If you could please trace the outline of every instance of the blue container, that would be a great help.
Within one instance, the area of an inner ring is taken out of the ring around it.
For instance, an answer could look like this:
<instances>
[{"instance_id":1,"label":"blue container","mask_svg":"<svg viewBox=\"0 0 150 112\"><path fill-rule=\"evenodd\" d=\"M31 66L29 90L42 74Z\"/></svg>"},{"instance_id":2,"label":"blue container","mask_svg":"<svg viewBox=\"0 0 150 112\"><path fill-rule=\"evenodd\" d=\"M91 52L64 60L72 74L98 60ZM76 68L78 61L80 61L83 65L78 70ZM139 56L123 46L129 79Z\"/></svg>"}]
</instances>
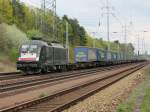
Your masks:
<instances>
[{"instance_id":1,"label":"blue container","mask_svg":"<svg viewBox=\"0 0 150 112\"><path fill-rule=\"evenodd\" d=\"M75 59L75 63L82 62L90 62L97 61L97 49L95 48L81 47L77 47L74 49L75 57L74 55Z\"/></svg>"},{"instance_id":2,"label":"blue container","mask_svg":"<svg viewBox=\"0 0 150 112\"><path fill-rule=\"evenodd\" d=\"M123 52L119 52L118 55L118 60L124 60Z\"/></svg>"},{"instance_id":3,"label":"blue container","mask_svg":"<svg viewBox=\"0 0 150 112\"><path fill-rule=\"evenodd\" d=\"M118 56L116 55L119 55L115 52L111 52L111 61L115 61L119 59L117 58Z\"/></svg>"},{"instance_id":4,"label":"blue container","mask_svg":"<svg viewBox=\"0 0 150 112\"><path fill-rule=\"evenodd\" d=\"M106 59L107 53L106 51L101 49L97 49L97 61L105 61L107 58Z\"/></svg>"},{"instance_id":5,"label":"blue container","mask_svg":"<svg viewBox=\"0 0 150 112\"><path fill-rule=\"evenodd\" d=\"M117 53L117 60L121 60L121 53Z\"/></svg>"}]
</instances>

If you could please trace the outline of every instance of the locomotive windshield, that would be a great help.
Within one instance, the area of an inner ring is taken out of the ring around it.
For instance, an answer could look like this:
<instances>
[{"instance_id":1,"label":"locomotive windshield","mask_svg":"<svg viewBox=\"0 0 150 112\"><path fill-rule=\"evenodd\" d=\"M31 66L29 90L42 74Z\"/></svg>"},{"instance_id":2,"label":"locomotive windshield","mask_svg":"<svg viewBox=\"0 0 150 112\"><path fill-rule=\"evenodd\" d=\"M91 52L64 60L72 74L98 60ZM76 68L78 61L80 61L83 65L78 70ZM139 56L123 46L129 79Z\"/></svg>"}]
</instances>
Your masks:
<instances>
[{"instance_id":1,"label":"locomotive windshield","mask_svg":"<svg viewBox=\"0 0 150 112\"><path fill-rule=\"evenodd\" d=\"M26 52L33 53L37 53L38 51L38 46L36 45L22 45L21 49L21 53L28 53Z\"/></svg>"}]
</instances>

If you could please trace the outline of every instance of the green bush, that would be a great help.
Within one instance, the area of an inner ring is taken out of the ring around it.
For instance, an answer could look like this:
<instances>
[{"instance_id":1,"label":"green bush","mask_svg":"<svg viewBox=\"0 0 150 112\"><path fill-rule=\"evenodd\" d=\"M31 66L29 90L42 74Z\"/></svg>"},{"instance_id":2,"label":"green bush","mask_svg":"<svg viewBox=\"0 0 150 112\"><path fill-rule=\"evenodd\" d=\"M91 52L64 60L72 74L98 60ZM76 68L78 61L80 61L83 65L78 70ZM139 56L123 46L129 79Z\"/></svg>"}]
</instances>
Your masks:
<instances>
[{"instance_id":1,"label":"green bush","mask_svg":"<svg viewBox=\"0 0 150 112\"><path fill-rule=\"evenodd\" d=\"M10 25L3 23L1 24L0 25L0 54L6 55L8 59L9 60L14 61L12 62L16 61L16 59L18 55L18 50L20 45L24 42L28 40L28 37L27 39L26 34L21 31L14 25ZM4 60L5 58L5 56L1 56L3 57Z\"/></svg>"},{"instance_id":2,"label":"green bush","mask_svg":"<svg viewBox=\"0 0 150 112\"><path fill-rule=\"evenodd\" d=\"M18 50L15 48L14 48L10 50L9 55L10 60L14 62L15 61L17 60L18 54Z\"/></svg>"}]
</instances>

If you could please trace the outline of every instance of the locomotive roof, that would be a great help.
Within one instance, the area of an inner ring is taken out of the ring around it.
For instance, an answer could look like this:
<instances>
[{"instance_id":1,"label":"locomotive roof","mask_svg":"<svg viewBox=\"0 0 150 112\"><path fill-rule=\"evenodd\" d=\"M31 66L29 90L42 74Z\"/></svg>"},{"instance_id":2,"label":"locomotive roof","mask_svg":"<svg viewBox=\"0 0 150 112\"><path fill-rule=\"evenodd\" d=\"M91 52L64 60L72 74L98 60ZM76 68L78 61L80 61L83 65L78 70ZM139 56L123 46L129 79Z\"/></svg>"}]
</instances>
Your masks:
<instances>
[{"instance_id":1,"label":"locomotive roof","mask_svg":"<svg viewBox=\"0 0 150 112\"><path fill-rule=\"evenodd\" d=\"M48 44L46 42L38 40L32 40L28 41L22 44L35 44L41 46L48 46Z\"/></svg>"},{"instance_id":2,"label":"locomotive roof","mask_svg":"<svg viewBox=\"0 0 150 112\"><path fill-rule=\"evenodd\" d=\"M51 43L52 48L53 47L60 48L64 48L64 46L58 43Z\"/></svg>"},{"instance_id":3,"label":"locomotive roof","mask_svg":"<svg viewBox=\"0 0 150 112\"><path fill-rule=\"evenodd\" d=\"M28 41L22 44L33 44L41 46L49 46L57 48L64 48L64 46L58 43L52 43L48 44L47 42L40 40L32 40Z\"/></svg>"}]
</instances>

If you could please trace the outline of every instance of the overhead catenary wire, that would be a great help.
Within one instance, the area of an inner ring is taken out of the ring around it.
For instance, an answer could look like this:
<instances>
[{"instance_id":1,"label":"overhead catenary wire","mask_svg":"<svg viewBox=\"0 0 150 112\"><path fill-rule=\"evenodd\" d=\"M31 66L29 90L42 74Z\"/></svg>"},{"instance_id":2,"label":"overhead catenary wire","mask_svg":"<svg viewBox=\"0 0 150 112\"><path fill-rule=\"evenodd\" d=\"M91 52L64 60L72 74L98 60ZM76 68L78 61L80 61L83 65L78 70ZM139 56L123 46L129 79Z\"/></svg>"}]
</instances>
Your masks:
<instances>
[{"instance_id":1,"label":"overhead catenary wire","mask_svg":"<svg viewBox=\"0 0 150 112\"><path fill-rule=\"evenodd\" d=\"M52 27L53 31L52 35L53 33L52 40L54 41L58 41L57 34L57 22L56 7L56 0L41 0L41 8L44 12L43 15L43 21L42 19L43 23L45 23L45 15L46 17L45 13L48 11L51 11L53 15L53 20ZM45 32L45 27L47 26L44 25L44 28L41 29L44 29Z\"/></svg>"},{"instance_id":2,"label":"overhead catenary wire","mask_svg":"<svg viewBox=\"0 0 150 112\"><path fill-rule=\"evenodd\" d=\"M109 30L110 24L110 19L109 21L110 17L110 14L117 22L118 23L120 24L122 30L121 30L123 39L125 44L125 51L124 52L126 53L128 48L127 47L126 43L127 45L127 33L128 31L127 24L124 24L120 18L120 17L117 16L120 15L115 13L118 13L115 9L110 3L108 0L106 2L106 6L102 1L103 0L99 0L102 2L101 3L105 6L101 8L103 10L101 16L102 18L104 14L108 16L106 16L107 18L107 39L109 44L110 32L110 28ZM108 52L110 47L110 46L108 43ZM100 27L103 27L99 25L101 24L99 24L97 25ZM104 10L105 8L105 12ZM126 59L126 56L125 57Z\"/></svg>"}]
</instances>

